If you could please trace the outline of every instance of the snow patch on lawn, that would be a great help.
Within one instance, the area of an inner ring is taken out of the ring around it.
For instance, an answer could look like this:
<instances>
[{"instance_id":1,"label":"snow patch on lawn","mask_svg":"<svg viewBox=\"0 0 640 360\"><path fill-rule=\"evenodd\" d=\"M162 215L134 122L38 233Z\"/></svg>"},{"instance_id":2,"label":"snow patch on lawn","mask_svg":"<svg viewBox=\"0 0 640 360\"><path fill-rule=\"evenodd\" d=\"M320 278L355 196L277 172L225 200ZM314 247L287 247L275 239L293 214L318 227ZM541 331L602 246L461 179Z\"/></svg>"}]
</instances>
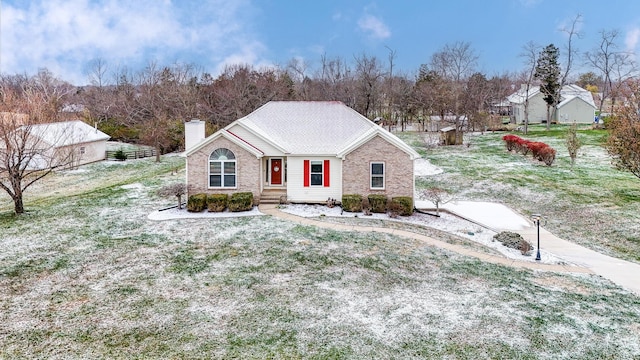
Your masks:
<instances>
[{"instance_id":1,"label":"snow patch on lawn","mask_svg":"<svg viewBox=\"0 0 640 360\"><path fill-rule=\"evenodd\" d=\"M496 232L451 214L443 213L438 217L415 212L414 215L392 219L386 214L374 213L368 217L361 213L344 212L340 207L330 208L322 205L292 204L281 207L280 211L307 218L325 216L330 217L355 218L351 225L358 225L356 218L385 220L425 226L456 235L468 239L492 249L496 250L506 257L516 260L552 264L564 264L569 262L541 249L542 261L536 261L534 256L523 256L520 251L503 246L500 242L492 240ZM503 213L505 222L508 221L507 216L513 216L514 212L500 204L490 204L499 206L492 207ZM468 209L474 209L480 218L483 211L490 217L490 212L472 204L466 204ZM511 221L519 220L514 217ZM511 211L510 215L505 209Z\"/></svg>"},{"instance_id":2,"label":"snow patch on lawn","mask_svg":"<svg viewBox=\"0 0 640 360\"><path fill-rule=\"evenodd\" d=\"M440 168L431 164L427 159L419 158L414 161L414 176L429 176L439 174L443 172L443 169Z\"/></svg>"},{"instance_id":3,"label":"snow patch on lawn","mask_svg":"<svg viewBox=\"0 0 640 360\"><path fill-rule=\"evenodd\" d=\"M258 210L258 207L253 207L250 211L232 212L226 210L222 212L211 212L207 211L199 212L190 212L185 209L179 209L176 207L165 210L161 210L155 211L148 215L148 219L157 221L177 219L206 218L222 218L241 217L265 215Z\"/></svg>"}]
</instances>

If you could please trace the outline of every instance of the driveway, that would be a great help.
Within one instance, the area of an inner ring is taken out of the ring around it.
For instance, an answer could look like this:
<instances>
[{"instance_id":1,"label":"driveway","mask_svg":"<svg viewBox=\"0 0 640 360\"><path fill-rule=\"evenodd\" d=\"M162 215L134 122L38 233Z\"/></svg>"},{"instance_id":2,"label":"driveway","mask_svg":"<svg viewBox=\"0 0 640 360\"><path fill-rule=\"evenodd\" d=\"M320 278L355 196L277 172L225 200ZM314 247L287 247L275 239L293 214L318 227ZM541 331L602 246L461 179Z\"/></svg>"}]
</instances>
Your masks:
<instances>
[{"instance_id":1,"label":"driveway","mask_svg":"<svg viewBox=\"0 0 640 360\"><path fill-rule=\"evenodd\" d=\"M601 276L635 293L640 295L640 264L635 263L608 256L560 238L541 227L540 232L540 248L557 256L564 259L569 263L584 267ZM513 231L520 234L533 245L537 246L537 228L529 219L501 204L481 202L460 201L445 204L440 208L495 231ZM433 204L423 201L416 201L416 208L434 208Z\"/></svg>"}]
</instances>

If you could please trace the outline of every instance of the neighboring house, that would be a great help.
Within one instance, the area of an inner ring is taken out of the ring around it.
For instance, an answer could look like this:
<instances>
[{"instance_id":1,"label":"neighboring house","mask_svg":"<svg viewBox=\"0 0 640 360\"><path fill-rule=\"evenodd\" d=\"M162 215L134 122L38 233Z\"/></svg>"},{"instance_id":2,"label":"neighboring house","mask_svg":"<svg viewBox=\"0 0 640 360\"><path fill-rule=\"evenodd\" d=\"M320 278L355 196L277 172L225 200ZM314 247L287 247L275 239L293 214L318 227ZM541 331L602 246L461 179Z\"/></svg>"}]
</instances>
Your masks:
<instances>
[{"instance_id":1,"label":"neighboring house","mask_svg":"<svg viewBox=\"0 0 640 360\"><path fill-rule=\"evenodd\" d=\"M31 140L33 151L37 153L29 164L29 168L33 169L46 168L53 164L57 165L62 164L63 167L72 167L98 161L105 159L106 149L106 143L110 138L108 135L81 121L69 121L31 125L25 126L32 138Z\"/></svg>"},{"instance_id":2,"label":"neighboring house","mask_svg":"<svg viewBox=\"0 0 640 360\"><path fill-rule=\"evenodd\" d=\"M285 198L290 202L311 203L325 202L328 198L341 199L343 194L383 194L390 197L399 196L414 196L414 178L413 161L420 156L413 149L394 135L340 102L322 102L272 101L204 139L204 123L196 120L186 123L187 184L189 193L217 193L252 192L256 203L270 199Z\"/></svg>"},{"instance_id":3,"label":"neighboring house","mask_svg":"<svg viewBox=\"0 0 640 360\"><path fill-rule=\"evenodd\" d=\"M576 85L566 85L562 88L560 101L557 107L557 113L554 121L561 123L581 123L588 124L593 123L595 114L596 107L593 98L592 93ZM529 90L528 94L529 102L529 123L539 123L546 122L547 116L547 106L539 86L532 86ZM526 95L526 90L524 84L519 91L511 95L507 98L512 107L512 116L516 123L524 123L524 111Z\"/></svg>"}]
</instances>

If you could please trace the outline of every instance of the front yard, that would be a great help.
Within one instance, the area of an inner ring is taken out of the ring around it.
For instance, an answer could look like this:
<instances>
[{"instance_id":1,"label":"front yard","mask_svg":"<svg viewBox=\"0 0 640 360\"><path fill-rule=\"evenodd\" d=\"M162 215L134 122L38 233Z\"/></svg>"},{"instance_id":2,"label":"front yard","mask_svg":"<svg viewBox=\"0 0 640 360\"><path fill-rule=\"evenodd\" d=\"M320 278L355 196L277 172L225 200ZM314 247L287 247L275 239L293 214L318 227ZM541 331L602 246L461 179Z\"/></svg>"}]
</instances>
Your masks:
<instances>
[{"instance_id":1,"label":"front yard","mask_svg":"<svg viewBox=\"0 0 640 360\"><path fill-rule=\"evenodd\" d=\"M235 218L152 221L146 217L155 210L174 204L175 200L157 197L156 192L163 185L183 180L184 159L166 156L159 165L151 159L94 164L50 177L27 194L27 214L15 218L5 198L0 199L0 358L271 358L352 359L428 358L483 359L510 358L526 359L599 358L631 359L640 357L640 298L596 276L536 272L489 264L388 234L343 232L298 225L266 216ZM428 181L456 188L467 198L500 199L528 212L555 201L558 207L550 207L550 225L567 234L578 234L579 227L594 229L578 215L568 228L562 227L562 208L576 206L574 194L567 189L579 188L577 175L561 167L538 170L516 156L503 153L491 140L480 140L470 148L452 148L447 162L445 149L432 150L428 158L446 170ZM621 201L618 208L605 204L621 230L636 220L632 201ZM480 159L472 150L476 146L499 162L485 160L470 168L452 166L461 158ZM580 241L598 247L596 235L583 234ZM560 185L544 180L544 176L565 174ZM623 175L611 175L619 186L633 184ZM578 208L599 208L595 200ZM517 173L510 173L505 163L514 163ZM585 190L582 194L616 190Z\"/></svg>"}]
</instances>

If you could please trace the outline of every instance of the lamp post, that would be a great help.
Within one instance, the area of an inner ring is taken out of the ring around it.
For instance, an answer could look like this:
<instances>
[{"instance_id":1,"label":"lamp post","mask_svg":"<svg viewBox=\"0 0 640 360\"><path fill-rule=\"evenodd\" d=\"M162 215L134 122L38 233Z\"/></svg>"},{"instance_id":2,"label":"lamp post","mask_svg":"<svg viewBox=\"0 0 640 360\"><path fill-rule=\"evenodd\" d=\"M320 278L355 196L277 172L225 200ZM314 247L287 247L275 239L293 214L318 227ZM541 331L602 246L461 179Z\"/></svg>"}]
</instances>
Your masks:
<instances>
[{"instance_id":1,"label":"lamp post","mask_svg":"<svg viewBox=\"0 0 640 360\"><path fill-rule=\"evenodd\" d=\"M541 260L540 249L540 225L541 215L539 214L532 214L532 217L533 221L537 226L537 252L535 260L539 261Z\"/></svg>"}]
</instances>

